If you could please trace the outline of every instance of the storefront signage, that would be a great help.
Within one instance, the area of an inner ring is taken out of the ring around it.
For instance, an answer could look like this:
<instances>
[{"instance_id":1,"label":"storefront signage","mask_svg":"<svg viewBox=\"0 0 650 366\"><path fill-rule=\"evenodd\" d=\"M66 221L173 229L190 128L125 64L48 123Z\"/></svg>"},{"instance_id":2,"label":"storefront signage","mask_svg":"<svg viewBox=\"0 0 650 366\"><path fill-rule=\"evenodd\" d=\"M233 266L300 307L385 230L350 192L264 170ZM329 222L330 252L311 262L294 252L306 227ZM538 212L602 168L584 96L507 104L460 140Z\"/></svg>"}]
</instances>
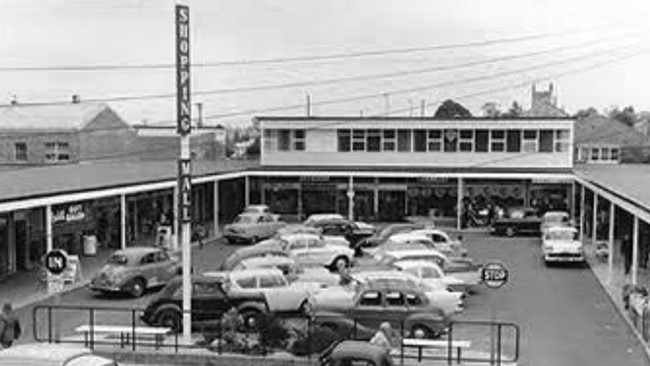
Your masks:
<instances>
[{"instance_id":1,"label":"storefront signage","mask_svg":"<svg viewBox=\"0 0 650 366\"><path fill-rule=\"evenodd\" d=\"M559 177L555 178L553 177L549 177L551 178L533 178L532 181L533 184L555 184L568 183L572 183L571 179Z\"/></svg>"},{"instance_id":2,"label":"storefront signage","mask_svg":"<svg viewBox=\"0 0 650 366\"><path fill-rule=\"evenodd\" d=\"M84 209L83 204L74 204L64 207L55 209L52 216L52 223L65 222L83 221L86 217Z\"/></svg>"},{"instance_id":3,"label":"storefront signage","mask_svg":"<svg viewBox=\"0 0 650 366\"><path fill-rule=\"evenodd\" d=\"M179 159L178 164L180 184L179 185L179 216L181 223L186 223L191 222L191 159Z\"/></svg>"},{"instance_id":4,"label":"storefront signage","mask_svg":"<svg viewBox=\"0 0 650 366\"><path fill-rule=\"evenodd\" d=\"M330 178L327 176L301 176L300 178L301 182L329 182Z\"/></svg>"},{"instance_id":5,"label":"storefront signage","mask_svg":"<svg viewBox=\"0 0 650 366\"><path fill-rule=\"evenodd\" d=\"M191 132L191 109L190 86L190 51L189 28L189 7L184 5L176 5L176 72L177 102L177 133L184 136Z\"/></svg>"},{"instance_id":6,"label":"storefront signage","mask_svg":"<svg viewBox=\"0 0 650 366\"><path fill-rule=\"evenodd\" d=\"M418 182L432 183L446 183L448 182L448 178L442 177L419 177L418 180Z\"/></svg>"}]
</instances>

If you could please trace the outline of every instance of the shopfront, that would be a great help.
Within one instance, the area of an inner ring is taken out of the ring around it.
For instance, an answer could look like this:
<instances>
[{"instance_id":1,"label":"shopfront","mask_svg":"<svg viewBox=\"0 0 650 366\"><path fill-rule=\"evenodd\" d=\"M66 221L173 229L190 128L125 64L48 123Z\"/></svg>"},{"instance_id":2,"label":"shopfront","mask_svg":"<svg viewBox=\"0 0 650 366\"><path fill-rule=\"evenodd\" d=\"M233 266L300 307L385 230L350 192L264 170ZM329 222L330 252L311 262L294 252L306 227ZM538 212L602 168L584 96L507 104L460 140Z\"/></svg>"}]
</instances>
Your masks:
<instances>
[{"instance_id":1,"label":"shopfront","mask_svg":"<svg viewBox=\"0 0 650 366\"><path fill-rule=\"evenodd\" d=\"M161 227L167 228L169 235L165 240L172 240L171 237L174 228L173 189L167 189L158 191L140 193L135 195L127 196L126 200L127 206L127 246L152 246L160 243L158 232Z\"/></svg>"}]
</instances>

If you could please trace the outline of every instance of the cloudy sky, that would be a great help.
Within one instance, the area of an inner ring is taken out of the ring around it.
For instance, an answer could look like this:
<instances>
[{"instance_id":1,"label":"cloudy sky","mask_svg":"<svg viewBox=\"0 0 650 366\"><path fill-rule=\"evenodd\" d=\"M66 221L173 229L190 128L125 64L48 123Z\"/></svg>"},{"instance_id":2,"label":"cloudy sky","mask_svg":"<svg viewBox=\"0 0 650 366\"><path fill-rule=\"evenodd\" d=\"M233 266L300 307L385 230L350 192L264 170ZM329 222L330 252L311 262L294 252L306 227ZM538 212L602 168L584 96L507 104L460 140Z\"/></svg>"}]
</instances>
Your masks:
<instances>
[{"instance_id":1,"label":"cloudy sky","mask_svg":"<svg viewBox=\"0 0 650 366\"><path fill-rule=\"evenodd\" d=\"M650 110L650 41L650 0L235 0L194 0L187 2L191 9L192 62L194 102L202 102L209 123L247 123L253 115L302 115L307 93L312 98L312 114L363 115L419 115L421 100L426 102L426 113L432 113L441 100L453 97L479 115L484 102L496 102L507 108L515 99L525 106L530 105L530 87L535 81L541 89L553 80L560 105L570 112L591 106L601 109L632 104L638 110ZM169 0L0 0L0 104L7 104L15 94L20 103L67 101L73 93L81 96L81 100L174 94L174 68L164 67L174 62L174 2ZM174 98L137 99L109 103L129 121L159 123L174 119ZM156 68L95 70L95 66L160 65ZM268 63L259 60L295 58L317 59ZM72 66L72 70L60 71L42 69ZM459 47L436 47L445 45L463 45ZM358 53L374 53L360 57Z\"/></svg>"}]
</instances>

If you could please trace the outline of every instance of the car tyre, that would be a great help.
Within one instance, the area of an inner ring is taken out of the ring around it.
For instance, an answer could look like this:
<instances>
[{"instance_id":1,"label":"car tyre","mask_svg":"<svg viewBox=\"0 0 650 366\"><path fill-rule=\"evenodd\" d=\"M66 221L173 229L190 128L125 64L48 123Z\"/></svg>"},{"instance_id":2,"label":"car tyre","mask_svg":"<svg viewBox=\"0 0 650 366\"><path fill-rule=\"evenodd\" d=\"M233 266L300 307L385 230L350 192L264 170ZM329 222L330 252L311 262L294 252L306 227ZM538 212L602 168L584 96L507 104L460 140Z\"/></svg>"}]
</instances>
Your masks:
<instances>
[{"instance_id":1,"label":"car tyre","mask_svg":"<svg viewBox=\"0 0 650 366\"><path fill-rule=\"evenodd\" d=\"M128 291L131 296L135 298L139 298L139 297L143 296L144 293L146 289L146 284L143 278L137 278L133 280L132 280L129 286L128 287Z\"/></svg>"},{"instance_id":2,"label":"car tyre","mask_svg":"<svg viewBox=\"0 0 650 366\"><path fill-rule=\"evenodd\" d=\"M344 256L339 256L334 259L330 266L332 270L339 272L343 269L348 267L350 262L348 258Z\"/></svg>"},{"instance_id":3,"label":"car tyre","mask_svg":"<svg viewBox=\"0 0 650 366\"><path fill-rule=\"evenodd\" d=\"M261 318L263 314L260 311L252 309L241 310L240 314L243 322L243 331L248 332L253 332L257 330L260 325L262 320Z\"/></svg>"},{"instance_id":4,"label":"car tyre","mask_svg":"<svg viewBox=\"0 0 650 366\"><path fill-rule=\"evenodd\" d=\"M182 330L182 318L180 313L176 311L171 309L167 309L162 311L157 318L157 325L162 327L166 327L171 328L172 332L177 333Z\"/></svg>"},{"instance_id":5,"label":"car tyre","mask_svg":"<svg viewBox=\"0 0 650 366\"><path fill-rule=\"evenodd\" d=\"M415 324L411 329L411 337L415 338L426 339L436 338L440 337L441 334L437 334L428 327L424 325L420 324Z\"/></svg>"},{"instance_id":6,"label":"car tyre","mask_svg":"<svg viewBox=\"0 0 650 366\"><path fill-rule=\"evenodd\" d=\"M514 227L507 227L505 231L505 235L508 237L514 237L516 233L516 231Z\"/></svg>"}]
</instances>

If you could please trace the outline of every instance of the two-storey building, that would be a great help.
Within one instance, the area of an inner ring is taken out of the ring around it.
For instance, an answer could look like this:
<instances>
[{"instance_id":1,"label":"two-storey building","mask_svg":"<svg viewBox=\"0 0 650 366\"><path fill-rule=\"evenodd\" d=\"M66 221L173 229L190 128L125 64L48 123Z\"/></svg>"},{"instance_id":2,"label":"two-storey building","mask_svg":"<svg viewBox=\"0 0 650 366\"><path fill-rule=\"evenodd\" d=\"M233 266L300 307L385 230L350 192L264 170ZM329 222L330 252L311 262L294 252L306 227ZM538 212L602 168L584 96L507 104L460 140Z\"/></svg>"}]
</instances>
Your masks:
<instances>
[{"instance_id":1,"label":"two-storey building","mask_svg":"<svg viewBox=\"0 0 650 366\"><path fill-rule=\"evenodd\" d=\"M448 219L460 224L462 214L473 207L498 206L538 206L542 209L559 208L572 209L571 172L573 165L573 118L526 118L506 119L480 118L444 120L431 118L377 117L257 117L262 133L261 169L251 172L251 200L269 204L277 212L300 217L319 212L336 212L361 220L394 220L409 216L436 216L441 220Z\"/></svg>"}]
</instances>

